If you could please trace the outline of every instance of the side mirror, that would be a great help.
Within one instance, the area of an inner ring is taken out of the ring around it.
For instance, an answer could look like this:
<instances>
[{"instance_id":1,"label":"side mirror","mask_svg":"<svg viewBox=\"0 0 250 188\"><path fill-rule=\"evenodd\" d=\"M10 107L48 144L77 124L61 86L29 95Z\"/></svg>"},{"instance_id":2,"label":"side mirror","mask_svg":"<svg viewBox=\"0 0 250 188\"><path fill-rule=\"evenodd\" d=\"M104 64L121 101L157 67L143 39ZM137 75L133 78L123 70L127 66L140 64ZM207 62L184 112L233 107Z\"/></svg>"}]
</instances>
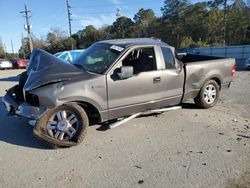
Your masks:
<instances>
[{"instance_id":1,"label":"side mirror","mask_svg":"<svg viewBox=\"0 0 250 188\"><path fill-rule=\"evenodd\" d=\"M133 67L131 66L122 66L120 69L120 73L118 73L118 75L119 79L127 79L133 76Z\"/></svg>"},{"instance_id":2,"label":"side mirror","mask_svg":"<svg viewBox=\"0 0 250 188\"><path fill-rule=\"evenodd\" d=\"M183 66L182 62L181 62L177 60L176 65L176 71L178 74L182 71L183 67Z\"/></svg>"}]
</instances>

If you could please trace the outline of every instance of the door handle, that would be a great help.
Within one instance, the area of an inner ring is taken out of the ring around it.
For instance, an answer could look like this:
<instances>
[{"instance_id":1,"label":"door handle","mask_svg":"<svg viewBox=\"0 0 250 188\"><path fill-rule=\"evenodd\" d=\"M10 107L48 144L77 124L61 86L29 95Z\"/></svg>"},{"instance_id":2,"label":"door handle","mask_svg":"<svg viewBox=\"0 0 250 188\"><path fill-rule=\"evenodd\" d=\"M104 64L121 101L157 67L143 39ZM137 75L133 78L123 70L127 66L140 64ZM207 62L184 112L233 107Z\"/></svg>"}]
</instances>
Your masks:
<instances>
[{"instance_id":1,"label":"door handle","mask_svg":"<svg viewBox=\"0 0 250 188\"><path fill-rule=\"evenodd\" d=\"M153 79L153 83L157 83L161 81L161 77L154 77Z\"/></svg>"}]
</instances>

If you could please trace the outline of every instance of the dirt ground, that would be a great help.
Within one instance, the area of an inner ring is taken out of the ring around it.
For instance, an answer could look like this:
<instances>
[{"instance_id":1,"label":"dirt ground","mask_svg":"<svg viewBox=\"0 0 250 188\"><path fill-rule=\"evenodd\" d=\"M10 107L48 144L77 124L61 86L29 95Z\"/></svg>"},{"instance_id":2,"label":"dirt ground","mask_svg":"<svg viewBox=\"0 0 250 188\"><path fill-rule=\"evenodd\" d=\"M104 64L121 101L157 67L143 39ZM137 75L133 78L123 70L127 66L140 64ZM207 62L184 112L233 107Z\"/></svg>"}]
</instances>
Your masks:
<instances>
[{"instance_id":1,"label":"dirt ground","mask_svg":"<svg viewBox=\"0 0 250 188\"><path fill-rule=\"evenodd\" d=\"M0 103L0 187L85 187L120 187L165 187L216 187L241 188L250 187L250 71L237 72L235 80L230 90L221 93L221 99L215 107L207 110L197 109L191 102L183 105L183 109L164 113L160 115L155 115L137 118L128 122L124 125L108 131L105 126L95 125L90 127L85 141L77 147L55 150L49 149L32 136L32 127L24 120L6 115L4 107ZM6 89L17 83L17 75L22 72L19 70L0 71L0 97L4 95Z\"/></svg>"}]
</instances>

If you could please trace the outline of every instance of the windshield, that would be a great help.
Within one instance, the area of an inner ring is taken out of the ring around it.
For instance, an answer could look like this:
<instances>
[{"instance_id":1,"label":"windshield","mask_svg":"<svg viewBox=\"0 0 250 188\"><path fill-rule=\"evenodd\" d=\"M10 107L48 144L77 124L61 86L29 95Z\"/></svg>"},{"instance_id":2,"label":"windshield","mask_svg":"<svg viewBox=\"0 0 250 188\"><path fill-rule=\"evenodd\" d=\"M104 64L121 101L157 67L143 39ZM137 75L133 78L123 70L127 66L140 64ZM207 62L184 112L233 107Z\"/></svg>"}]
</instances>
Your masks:
<instances>
[{"instance_id":1,"label":"windshield","mask_svg":"<svg viewBox=\"0 0 250 188\"><path fill-rule=\"evenodd\" d=\"M75 65L82 67L84 70L100 74L104 72L108 68L112 65L115 60L123 50L124 48L122 47L110 44L96 43L91 46L87 49L71 63Z\"/></svg>"},{"instance_id":2,"label":"windshield","mask_svg":"<svg viewBox=\"0 0 250 188\"><path fill-rule=\"evenodd\" d=\"M77 58L83 51L83 50L79 51L70 51L70 52L72 59L73 60Z\"/></svg>"},{"instance_id":3,"label":"windshield","mask_svg":"<svg viewBox=\"0 0 250 188\"><path fill-rule=\"evenodd\" d=\"M53 55L57 57L58 57L64 52L59 52L55 54Z\"/></svg>"}]
</instances>

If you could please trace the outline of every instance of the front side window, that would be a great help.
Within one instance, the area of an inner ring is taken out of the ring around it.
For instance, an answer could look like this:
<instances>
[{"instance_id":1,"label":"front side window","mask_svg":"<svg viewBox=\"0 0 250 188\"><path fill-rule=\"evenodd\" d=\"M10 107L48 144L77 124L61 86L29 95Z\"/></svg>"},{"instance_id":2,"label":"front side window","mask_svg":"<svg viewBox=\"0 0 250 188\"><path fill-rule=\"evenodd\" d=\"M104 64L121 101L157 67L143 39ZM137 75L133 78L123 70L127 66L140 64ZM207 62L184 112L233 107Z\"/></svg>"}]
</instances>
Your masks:
<instances>
[{"instance_id":1,"label":"front side window","mask_svg":"<svg viewBox=\"0 0 250 188\"><path fill-rule=\"evenodd\" d=\"M132 66L134 71L134 74L137 74L141 72L146 72L150 71L157 70L155 54L154 48L153 47L150 47L146 48L139 48L132 50L122 62L122 66Z\"/></svg>"},{"instance_id":2,"label":"front side window","mask_svg":"<svg viewBox=\"0 0 250 188\"><path fill-rule=\"evenodd\" d=\"M162 52L164 57L166 69L175 69L175 63L173 55L171 49L170 49L166 47L162 47L161 50L162 48Z\"/></svg>"}]
</instances>

